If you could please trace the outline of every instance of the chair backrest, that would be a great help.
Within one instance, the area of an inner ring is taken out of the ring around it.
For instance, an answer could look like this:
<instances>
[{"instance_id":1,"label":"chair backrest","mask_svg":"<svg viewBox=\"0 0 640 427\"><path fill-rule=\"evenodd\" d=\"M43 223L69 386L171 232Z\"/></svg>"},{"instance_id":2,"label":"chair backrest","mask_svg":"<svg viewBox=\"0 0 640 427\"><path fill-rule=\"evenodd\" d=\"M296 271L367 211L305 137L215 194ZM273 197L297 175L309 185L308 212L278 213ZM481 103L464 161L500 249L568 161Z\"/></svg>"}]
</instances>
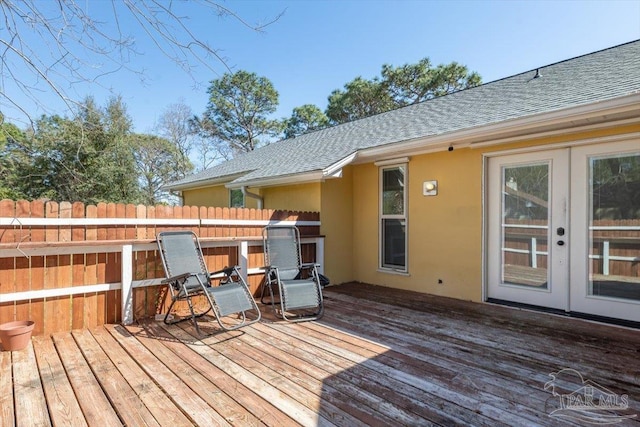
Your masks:
<instances>
[{"instance_id":1,"label":"chair backrest","mask_svg":"<svg viewBox=\"0 0 640 427\"><path fill-rule=\"evenodd\" d=\"M209 283L209 277L208 272L197 236L192 231L173 231L158 233L157 240L166 276L173 277L186 273L197 274L205 284ZM195 277L190 277L187 281L186 286L189 289L200 285Z\"/></svg>"},{"instance_id":2,"label":"chair backrest","mask_svg":"<svg viewBox=\"0 0 640 427\"><path fill-rule=\"evenodd\" d=\"M269 266L277 267L281 279L288 280L295 278L299 272L301 264L300 234L296 226L267 226L263 230L265 264Z\"/></svg>"}]
</instances>

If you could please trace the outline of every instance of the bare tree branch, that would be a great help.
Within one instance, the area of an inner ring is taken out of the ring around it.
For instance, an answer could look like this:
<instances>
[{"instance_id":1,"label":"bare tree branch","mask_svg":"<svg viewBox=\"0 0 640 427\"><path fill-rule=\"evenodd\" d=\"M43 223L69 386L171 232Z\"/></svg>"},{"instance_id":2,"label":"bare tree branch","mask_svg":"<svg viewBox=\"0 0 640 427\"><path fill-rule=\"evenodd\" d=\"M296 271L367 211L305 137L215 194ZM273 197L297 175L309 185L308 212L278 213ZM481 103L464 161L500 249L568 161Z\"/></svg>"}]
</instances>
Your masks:
<instances>
[{"instance_id":1,"label":"bare tree branch","mask_svg":"<svg viewBox=\"0 0 640 427\"><path fill-rule=\"evenodd\" d=\"M51 109L41 101L43 93L54 93L69 111L80 104L75 93L79 85L92 84L110 90L100 83L111 74L124 71L135 73L144 82L145 70L134 65L133 59L146 52L139 51L140 45L126 29L134 21L156 50L173 62L195 81L192 71L196 63L218 75L216 71L221 66L225 73L231 70L221 52L191 29L188 16L180 11L184 8L199 9L198 13L212 13L223 18L228 18L253 31L260 31L279 19L281 14L264 23L252 25L231 10L212 0L181 2L157 0L112 0L98 3L75 0L0 0L0 11L5 19L0 19L0 112L7 116L8 112L26 116L28 121L33 123L32 112L22 103L25 98L45 112ZM100 8L100 15L89 8L97 4Z\"/></svg>"}]
</instances>

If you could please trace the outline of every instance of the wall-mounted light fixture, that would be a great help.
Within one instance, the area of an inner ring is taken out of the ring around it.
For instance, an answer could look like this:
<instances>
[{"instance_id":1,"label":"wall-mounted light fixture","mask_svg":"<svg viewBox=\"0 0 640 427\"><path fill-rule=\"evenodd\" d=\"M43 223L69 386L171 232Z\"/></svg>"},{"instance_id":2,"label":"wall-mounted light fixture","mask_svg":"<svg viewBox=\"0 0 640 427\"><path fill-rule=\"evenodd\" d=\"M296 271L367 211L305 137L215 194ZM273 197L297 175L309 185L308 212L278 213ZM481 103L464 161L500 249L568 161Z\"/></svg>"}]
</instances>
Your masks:
<instances>
[{"instance_id":1,"label":"wall-mounted light fixture","mask_svg":"<svg viewBox=\"0 0 640 427\"><path fill-rule=\"evenodd\" d=\"M427 181L423 182L423 195L426 196L433 196L437 195L438 189L438 184L437 180L433 180L431 181Z\"/></svg>"}]
</instances>

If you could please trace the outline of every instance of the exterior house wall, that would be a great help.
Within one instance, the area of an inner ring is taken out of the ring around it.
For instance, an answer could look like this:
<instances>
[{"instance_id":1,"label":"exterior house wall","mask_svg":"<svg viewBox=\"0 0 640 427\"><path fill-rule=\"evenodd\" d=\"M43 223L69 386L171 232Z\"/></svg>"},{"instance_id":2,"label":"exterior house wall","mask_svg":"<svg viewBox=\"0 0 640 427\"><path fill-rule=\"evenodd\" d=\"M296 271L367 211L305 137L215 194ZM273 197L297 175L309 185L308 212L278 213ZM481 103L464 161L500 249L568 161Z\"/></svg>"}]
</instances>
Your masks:
<instances>
[{"instance_id":1,"label":"exterior house wall","mask_svg":"<svg viewBox=\"0 0 640 427\"><path fill-rule=\"evenodd\" d=\"M354 210L353 195L353 167L348 166L343 169L342 177L338 179L329 179L322 183L321 216L321 234L325 236L325 261L324 270L333 284L347 283L354 280L353 271L354 260L353 255L353 224L356 219L353 214Z\"/></svg>"},{"instance_id":2,"label":"exterior house wall","mask_svg":"<svg viewBox=\"0 0 640 427\"><path fill-rule=\"evenodd\" d=\"M321 183L290 185L260 189L265 208L321 212L321 234L325 236L325 257L324 270L334 284L356 281L475 301L482 301L483 264L483 155L523 148L558 144L568 146L571 142L590 139L594 141L610 135L640 132L640 123L615 128L564 134L481 148L457 148L451 152L446 151L411 156L408 165L408 230L407 275L379 270L379 168L372 163L345 166L342 178L327 180ZM206 189L185 191L185 204L212 206L215 202L228 206L228 191L223 185ZM429 197L422 195L422 183L431 180L438 180L438 195ZM247 203L255 203L254 199L247 198Z\"/></svg>"},{"instance_id":3,"label":"exterior house wall","mask_svg":"<svg viewBox=\"0 0 640 427\"><path fill-rule=\"evenodd\" d=\"M183 191L183 204L190 206L223 207L229 207L229 197L228 190L222 185L209 187Z\"/></svg>"},{"instance_id":4,"label":"exterior house wall","mask_svg":"<svg viewBox=\"0 0 640 427\"><path fill-rule=\"evenodd\" d=\"M230 199L229 189L222 185L207 187L183 191L183 204L193 206L218 207L229 207ZM258 204L256 199L249 197L245 197L245 208L258 208ZM258 193L257 189L250 189L249 191L253 193Z\"/></svg>"},{"instance_id":5,"label":"exterior house wall","mask_svg":"<svg viewBox=\"0 0 640 427\"><path fill-rule=\"evenodd\" d=\"M372 164L356 165L353 171L353 280L380 285L475 301L482 300L483 164L483 155L487 153L534 146L568 143L575 141L640 131L640 125L631 125L610 130L602 130L563 135L486 148L465 148L452 151L412 156L408 164L408 251L407 256L408 274L383 272L378 268L379 234L379 168ZM438 195L426 197L422 195L422 183L429 180L438 180ZM323 227L327 226L323 210ZM327 241L333 236L327 232Z\"/></svg>"},{"instance_id":6,"label":"exterior house wall","mask_svg":"<svg viewBox=\"0 0 640 427\"><path fill-rule=\"evenodd\" d=\"M356 211L353 216L359 219L354 222L354 249L356 264L354 279L363 282L404 289L477 301L481 299L480 279L482 270L481 262L482 200L482 164L481 153L468 149L412 157L408 164L408 205L407 226L408 250L407 254L408 274L381 272L378 267L379 235L379 208L378 167L371 164L359 166L355 170L354 189ZM430 180L438 180L438 195L426 197L422 195L422 182Z\"/></svg>"},{"instance_id":7,"label":"exterior house wall","mask_svg":"<svg viewBox=\"0 0 640 427\"><path fill-rule=\"evenodd\" d=\"M320 183L308 183L304 184L272 187L261 189L261 194L264 199L264 208L271 209L294 210L298 211L319 212L321 207L321 187Z\"/></svg>"}]
</instances>

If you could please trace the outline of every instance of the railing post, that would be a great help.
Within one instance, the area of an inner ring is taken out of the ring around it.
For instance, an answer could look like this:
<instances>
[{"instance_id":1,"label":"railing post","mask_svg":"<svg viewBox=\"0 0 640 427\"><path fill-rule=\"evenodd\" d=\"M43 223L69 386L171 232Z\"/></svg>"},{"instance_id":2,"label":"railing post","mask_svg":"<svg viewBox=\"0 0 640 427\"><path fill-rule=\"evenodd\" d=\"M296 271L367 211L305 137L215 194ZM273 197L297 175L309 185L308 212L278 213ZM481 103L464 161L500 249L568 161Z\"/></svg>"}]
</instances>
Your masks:
<instances>
[{"instance_id":1,"label":"railing post","mask_svg":"<svg viewBox=\"0 0 640 427\"><path fill-rule=\"evenodd\" d=\"M536 237L531 237L531 267L533 268L537 268L537 254L538 256L537 247L537 241Z\"/></svg>"},{"instance_id":2,"label":"railing post","mask_svg":"<svg viewBox=\"0 0 640 427\"><path fill-rule=\"evenodd\" d=\"M315 237L316 257L316 263L320 265L318 269L319 274L324 274L324 238L322 237L317 237L316 239Z\"/></svg>"},{"instance_id":3,"label":"railing post","mask_svg":"<svg viewBox=\"0 0 640 427\"><path fill-rule=\"evenodd\" d=\"M239 244L239 261L238 259L240 270L240 274L247 284L248 282L248 241L242 240Z\"/></svg>"},{"instance_id":4,"label":"railing post","mask_svg":"<svg viewBox=\"0 0 640 427\"><path fill-rule=\"evenodd\" d=\"M609 274L610 251L610 243L608 240L604 240L603 243L603 255L602 253L603 261L603 275L608 276Z\"/></svg>"},{"instance_id":5,"label":"railing post","mask_svg":"<svg viewBox=\"0 0 640 427\"><path fill-rule=\"evenodd\" d=\"M125 325L129 325L133 323L133 309L132 292L133 272L132 274L133 266L133 245L130 244L122 246L122 270L121 274L122 292L122 323Z\"/></svg>"}]
</instances>

